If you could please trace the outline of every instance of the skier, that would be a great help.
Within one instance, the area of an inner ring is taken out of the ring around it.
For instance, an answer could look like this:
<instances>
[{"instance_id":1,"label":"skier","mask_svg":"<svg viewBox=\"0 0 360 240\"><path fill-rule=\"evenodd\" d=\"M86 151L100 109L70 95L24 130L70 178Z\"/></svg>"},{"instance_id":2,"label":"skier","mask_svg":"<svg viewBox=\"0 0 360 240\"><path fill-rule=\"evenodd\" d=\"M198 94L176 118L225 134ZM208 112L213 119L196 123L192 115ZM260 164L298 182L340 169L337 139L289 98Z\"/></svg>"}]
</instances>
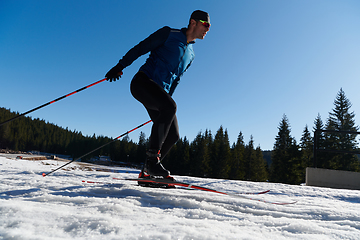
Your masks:
<instances>
[{"instance_id":1,"label":"skier","mask_svg":"<svg viewBox=\"0 0 360 240\"><path fill-rule=\"evenodd\" d=\"M130 89L134 98L144 105L153 123L148 149L146 153L147 157L145 161L144 168L138 177L156 177L174 179L170 176L170 172L163 167L161 161L166 155L179 138L179 131L176 113L177 106L175 102L171 97L182 75L190 66L195 56L192 45L194 44L196 39L203 39L210 28L210 18L208 13L200 10L195 10L191 15L187 28L175 29L166 26L158 30L142 41L127 52L119 62L119 63L108 71L105 76L109 82L118 80L121 77L123 69L130 65L140 56L150 52L150 55L133 78L131 82Z\"/></svg>"}]
</instances>

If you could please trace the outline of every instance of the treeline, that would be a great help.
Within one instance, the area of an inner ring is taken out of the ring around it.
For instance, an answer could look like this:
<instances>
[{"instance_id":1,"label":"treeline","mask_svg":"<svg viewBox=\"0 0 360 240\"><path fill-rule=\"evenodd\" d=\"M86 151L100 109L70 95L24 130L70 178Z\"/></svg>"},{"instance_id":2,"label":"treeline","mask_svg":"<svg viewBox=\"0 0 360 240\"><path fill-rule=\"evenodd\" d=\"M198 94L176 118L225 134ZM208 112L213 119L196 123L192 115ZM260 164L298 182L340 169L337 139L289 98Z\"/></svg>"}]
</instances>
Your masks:
<instances>
[{"instance_id":1,"label":"treeline","mask_svg":"<svg viewBox=\"0 0 360 240\"><path fill-rule=\"evenodd\" d=\"M260 147L254 148L252 136L248 144L244 143L242 133L240 132L237 142L230 148L227 130L220 127L214 138L209 130L204 133L199 133L193 142L189 142L186 137L179 140L164 160L164 165L174 174L220 178L243 179L257 181L263 181L267 180L268 174L268 167L262 155ZM32 119L29 117L21 117L21 118L0 126L0 148L24 151L30 151L34 150L56 154L64 154L76 158L100 146L113 140L113 139L102 136L84 136L81 132L68 130L39 119ZM95 156L103 155L110 156L113 161L122 162L126 162L138 165L143 163L146 157L146 151L148 140L143 132L141 132L137 144L130 140L128 136L112 143L87 156L83 160L87 160ZM5 108L0 108L0 123L18 115Z\"/></svg>"},{"instance_id":2,"label":"treeline","mask_svg":"<svg viewBox=\"0 0 360 240\"><path fill-rule=\"evenodd\" d=\"M248 143L245 143L241 131L236 142L230 145L227 130L220 126L214 137L209 129L199 133L191 143L186 137L180 139L164 159L163 163L173 174L203 177L260 181L268 181L295 184L304 183L306 167L313 167L314 163L313 158L313 139L311 130L306 125L299 143L291 135L290 123L285 114L280 122L274 146L271 155L271 164L264 160L264 155L259 146L255 147L252 135ZM32 119L28 117L23 117L16 120L0 126L0 148L25 151L36 150L49 153L69 155L76 158L114 139L102 136L84 136L81 132L68 130L39 119ZM141 132L137 143L132 142L127 136L87 156L84 160L101 155L110 156L113 161L126 162L139 165L144 162L148 140L143 132ZM334 102L334 107L325 124L323 123L320 114L315 118L313 130L358 131L354 118L354 112L350 112L351 104L341 88ZM341 170L360 171L359 159L356 154L348 154L329 152L318 152L316 167ZM355 134L342 134L326 132L318 135L319 148L323 149L347 151L354 151L358 150ZM19 115L5 108L0 108L0 123Z\"/></svg>"},{"instance_id":3,"label":"treeline","mask_svg":"<svg viewBox=\"0 0 360 240\"><path fill-rule=\"evenodd\" d=\"M336 151L353 152L358 151L358 144L356 140L357 134L332 132L321 132L318 136L318 147L322 150L333 150L333 152L328 152L322 151L318 153L316 162L314 162L313 155L314 141L313 136L307 126L305 126L299 145L291 134L290 124L285 114L279 125L278 132L272 153L272 163L270 169L269 181L294 184L298 184L305 181L306 167L314 167L339 170L354 171L360 171L360 163L357 154L351 153L340 153ZM330 113L325 125L319 114L314 121L313 131L320 130L345 131L357 132L359 127L355 125L355 113L350 111L351 103L346 96L344 90L340 89L334 102L334 107Z\"/></svg>"},{"instance_id":4,"label":"treeline","mask_svg":"<svg viewBox=\"0 0 360 240\"><path fill-rule=\"evenodd\" d=\"M22 117L0 126L0 149L9 149L17 151L30 151L34 150L48 153L69 155L74 158L79 157L92 150L114 139L102 136L85 136L80 132L75 130L71 131L40 119L33 119L29 117ZM143 133L139 139L139 143L137 144L129 140L127 136L120 140L108 145L101 149L87 156L83 160L87 160L95 156L104 155L108 156L117 161L129 161L135 163L141 163L145 158L146 139ZM0 123L19 115L18 113L13 113L8 109L0 108Z\"/></svg>"},{"instance_id":5,"label":"treeline","mask_svg":"<svg viewBox=\"0 0 360 240\"><path fill-rule=\"evenodd\" d=\"M238 136L237 142L230 146L227 130L221 126L213 138L211 131L207 130L203 133L200 132L191 143L185 138L179 140L171 150L168 155L163 161L164 165L174 174L181 175L186 175L200 177L206 177L228 179L233 179L257 181L266 181L268 178L268 167L266 162L263 157L260 147L255 148L253 138L250 139L249 143L245 144L241 131Z\"/></svg>"},{"instance_id":6,"label":"treeline","mask_svg":"<svg viewBox=\"0 0 360 240\"><path fill-rule=\"evenodd\" d=\"M299 184L305 182L306 167L314 167L339 170L360 171L360 163L358 155L354 153L358 151L357 134L347 133L339 133L339 131L357 132L359 128L355 123L355 114L350 109L352 105L341 88L334 101L334 106L325 124L323 122L319 114L315 119L312 131L305 125L299 144L291 134L290 123L285 113L278 127L278 132L271 155L271 163L269 167L264 160L264 155L259 147L254 148L252 136L248 144L245 145L241 131L236 142L230 147L227 131L220 127L214 138L208 130L203 133L199 133L193 142L189 143L187 139L181 139L171 151L168 157L164 159L164 163L173 173L177 174L204 177L238 179L242 180L263 181L267 180L274 182L293 184ZM323 150L332 150L333 152L322 151L318 153L316 162L314 162L313 154L314 144L313 133L317 130L332 130L338 132L319 132L318 137L318 149ZM344 153L335 152L340 150Z\"/></svg>"}]
</instances>

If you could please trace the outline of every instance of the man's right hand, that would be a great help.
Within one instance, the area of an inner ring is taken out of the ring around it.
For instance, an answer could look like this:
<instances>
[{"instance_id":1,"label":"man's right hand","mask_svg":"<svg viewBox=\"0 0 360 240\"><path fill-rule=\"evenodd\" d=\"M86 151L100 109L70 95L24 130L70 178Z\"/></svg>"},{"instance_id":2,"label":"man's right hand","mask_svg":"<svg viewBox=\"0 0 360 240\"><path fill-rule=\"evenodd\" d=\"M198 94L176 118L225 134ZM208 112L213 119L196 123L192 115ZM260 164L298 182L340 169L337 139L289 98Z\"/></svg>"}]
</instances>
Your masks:
<instances>
[{"instance_id":1,"label":"man's right hand","mask_svg":"<svg viewBox=\"0 0 360 240\"><path fill-rule=\"evenodd\" d=\"M115 81L119 79L123 73L122 71L124 68L119 62L118 64L108 71L105 76L106 77L108 81L113 82L111 81Z\"/></svg>"}]
</instances>

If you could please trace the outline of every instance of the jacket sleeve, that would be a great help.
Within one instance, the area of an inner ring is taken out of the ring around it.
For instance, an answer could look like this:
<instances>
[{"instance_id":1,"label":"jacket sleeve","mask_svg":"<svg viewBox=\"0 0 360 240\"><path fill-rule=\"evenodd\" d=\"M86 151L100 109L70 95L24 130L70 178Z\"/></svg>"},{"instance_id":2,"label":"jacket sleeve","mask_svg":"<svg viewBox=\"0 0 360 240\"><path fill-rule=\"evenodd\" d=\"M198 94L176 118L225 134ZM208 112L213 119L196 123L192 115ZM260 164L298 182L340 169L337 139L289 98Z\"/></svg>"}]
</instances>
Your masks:
<instances>
[{"instance_id":1,"label":"jacket sleeve","mask_svg":"<svg viewBox=\"0 0 360 240\"><path fill-rule=\"evenodd\" d=\"M148 37L135 46L127 52L119 62L124 68L132 64L136 59L145 54L155 49L165 43L165 42L170 34L171 28L166 26L162 28L153 33Z\"/></svg>"}]
</instances>

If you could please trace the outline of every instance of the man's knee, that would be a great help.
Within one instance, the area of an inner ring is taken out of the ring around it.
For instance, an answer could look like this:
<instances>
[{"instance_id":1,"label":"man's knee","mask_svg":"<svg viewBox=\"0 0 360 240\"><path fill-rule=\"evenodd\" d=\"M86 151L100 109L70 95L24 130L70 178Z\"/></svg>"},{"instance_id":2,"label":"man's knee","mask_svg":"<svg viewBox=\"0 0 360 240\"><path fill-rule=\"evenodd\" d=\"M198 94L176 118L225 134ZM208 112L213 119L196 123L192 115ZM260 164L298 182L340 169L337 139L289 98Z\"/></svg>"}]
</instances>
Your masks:
<instances>
[{"instance_id":1,"label":"man's knee","mask_svg":"<svg viewBox=\"0 0 360 240\"><path fill-rule=\"evenodd\" d=\"M162 107L161 108L160 110L161 114L168 116L170 119L174 119L172 118L176 115L177 107L176 103L172 103L174 104L168 104Z\"/></svg>"}]
</instances>

